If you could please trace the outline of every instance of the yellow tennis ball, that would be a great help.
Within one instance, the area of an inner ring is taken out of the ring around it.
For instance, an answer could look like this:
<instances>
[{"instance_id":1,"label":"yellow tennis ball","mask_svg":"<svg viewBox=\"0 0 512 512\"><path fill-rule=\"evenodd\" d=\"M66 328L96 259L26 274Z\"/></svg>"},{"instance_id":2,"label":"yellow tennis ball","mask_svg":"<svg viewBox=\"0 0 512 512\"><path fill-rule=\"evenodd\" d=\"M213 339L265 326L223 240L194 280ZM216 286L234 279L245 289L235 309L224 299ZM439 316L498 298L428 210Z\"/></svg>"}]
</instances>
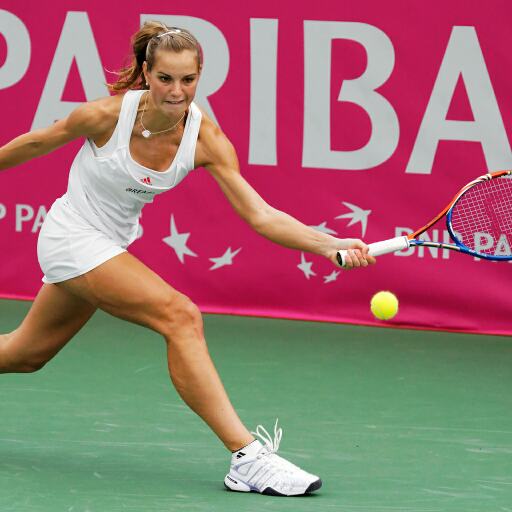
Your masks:
<instances>
[{"instance_id":1,"label":"yellow tennis ball","mask_svg":"<svg viewBox=\"0 0 512 512\"><path fill-rule=\"evenodd\" d=\"M372 297L371 302L371 310L375 317L381 320L390 320L397 314L398 310L399 303L397 298L392 292L388 291L379 291Z\"/></svg>"}]
</instances>

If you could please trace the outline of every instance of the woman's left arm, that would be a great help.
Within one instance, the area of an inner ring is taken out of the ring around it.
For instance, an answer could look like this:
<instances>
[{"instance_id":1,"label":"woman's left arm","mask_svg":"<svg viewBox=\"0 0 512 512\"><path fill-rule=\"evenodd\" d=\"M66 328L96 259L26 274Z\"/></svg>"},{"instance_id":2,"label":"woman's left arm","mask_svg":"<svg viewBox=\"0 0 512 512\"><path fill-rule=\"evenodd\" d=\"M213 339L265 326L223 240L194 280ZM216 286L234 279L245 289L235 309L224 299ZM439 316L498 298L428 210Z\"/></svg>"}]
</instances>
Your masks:
<instances>
[{"instance_id":1,"label":"woman's left arm","mask_svg":"<svg viewBox=\"0 0 512 512\"><path fill-rule=\"evenodd\" d=\"M368 255L368 246L359 239L342 239L336 238L307 226L291 216L270 206L249 184L240 174L238 161L235 150L230 142L218 127L208 120L206 126L202 127L200 136L201 156L199 165L205 167L214 178L237 213L257 232L268 239L283 246L322 255L337 265L336 254L339 249L349 250L346 267L350 268L368 265L375 262L374 258Z\"/></svg>"}]
</instances>

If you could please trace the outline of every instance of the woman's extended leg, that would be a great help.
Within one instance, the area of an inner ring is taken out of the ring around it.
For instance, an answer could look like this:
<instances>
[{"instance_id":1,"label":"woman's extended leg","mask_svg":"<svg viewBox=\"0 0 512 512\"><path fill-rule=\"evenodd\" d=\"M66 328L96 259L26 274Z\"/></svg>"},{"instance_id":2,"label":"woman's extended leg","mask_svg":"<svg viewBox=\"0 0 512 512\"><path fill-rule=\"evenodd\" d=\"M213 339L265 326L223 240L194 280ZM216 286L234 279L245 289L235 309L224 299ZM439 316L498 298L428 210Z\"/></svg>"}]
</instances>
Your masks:
<instances>
[{"instance_id":1,"label":"woman's extended leg","mask_svg":"<svg viewBox=\"0 0 512 512\"><path fill-rule=\"evenodd\" d=\"M0 373L21 372L32 372L38 370L59 352L70 339L74 336L93 314L96 308L85 300L54 284L44 284L38 294L29 312L19 327L9 334L0 335Z\"/></svg>"},{"instance_id":2,"label":"woman's extended leg","mask_svg":"<svg viewBox=\"0 0 512 512\"><path fill-rule=\"evenodd\" d=\"M230 402L208 352L204 337L201 315L198 309L188 298L171 287L155 273L129 253L124 253L109 260L95 269L81 276L58 284L61 288L117 317L148 327L162 335L167 343L168 367L173 383L182 398L212 429L229 450L234 451L251 442L254 438L243 425Z\"/></svg>"}]
</instances>

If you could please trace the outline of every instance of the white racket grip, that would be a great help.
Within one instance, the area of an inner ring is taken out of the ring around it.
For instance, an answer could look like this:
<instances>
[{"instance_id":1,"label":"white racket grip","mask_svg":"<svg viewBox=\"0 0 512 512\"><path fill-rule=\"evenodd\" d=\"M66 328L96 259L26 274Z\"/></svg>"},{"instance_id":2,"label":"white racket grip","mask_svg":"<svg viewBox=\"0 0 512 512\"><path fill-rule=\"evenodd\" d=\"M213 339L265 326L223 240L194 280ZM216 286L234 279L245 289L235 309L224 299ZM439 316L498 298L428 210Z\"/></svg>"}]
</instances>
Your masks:
<instances>
[{"instance_id":1,"label":"white racket grip","mask_svg":"<svg viewBox=\"0 0 512 512\"><path fill-rule=\"evenodd\" d=\"M400 236L394 238L370 244L369 245L369 255L374 256L378 256L394 252L405 249L409 247L409 241L407 236ZM345 260L347 252L346 250L340 250L337 254L338 263L339 263L341 267L345 267Z\"/></svg>"}]
</instances>

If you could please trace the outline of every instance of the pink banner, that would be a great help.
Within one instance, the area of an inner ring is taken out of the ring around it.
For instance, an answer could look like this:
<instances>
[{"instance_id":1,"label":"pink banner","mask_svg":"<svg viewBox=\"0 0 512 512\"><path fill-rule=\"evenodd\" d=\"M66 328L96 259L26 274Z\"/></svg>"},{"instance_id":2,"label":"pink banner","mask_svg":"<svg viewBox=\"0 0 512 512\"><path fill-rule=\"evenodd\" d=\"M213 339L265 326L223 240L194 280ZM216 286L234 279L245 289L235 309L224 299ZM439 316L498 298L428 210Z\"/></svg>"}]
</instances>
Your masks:
<instances>
[{"instance_id":1,"label":"pink banner","mask_svg":"<svg viewBox=\"0 0 512 512\"><path fill-rule=\"evenodd\" d=\"M23 132L47 125L67 115L78 103L108 94L105 83L115 78L105 70L119 69L129 51L129 38L144 20L156 19L192 30L204 47L205 65L196 101L213 116L236 147L243 175L269 203L307 224L341 237L358 237L370 242L404 233L422 226L446 204L461 185L487 171L512 167L511 134L512 89L510 43L512 8L509 1L408 1L314 2L303 7L294 2L259 1L257 7L243 7L240 3L199 1L180 5L157 0L140 3L85 1L55 1L48 5L4 0L0 16L0 97L3 113L2 145ZM392 290L400 299L400 312L390 325L508 334L512 333L512 265L487 262L445 251L416 249L381 257L375 267L345 273L323 258L275 246L255 233L236 215L206 170L198 169L174 190L162 196L143 211L141 236L129 250L206 311L368 324L376 324L369 310L369 298L380 289ZM69 167L82 140L56 152L0 174L0 248L2 256L0 295L32 298L42 284L35 250L38 231L50 204L66 190ZM447 239L444 224L428 232L430 239Z\"/></svg>"}]
</instances>

